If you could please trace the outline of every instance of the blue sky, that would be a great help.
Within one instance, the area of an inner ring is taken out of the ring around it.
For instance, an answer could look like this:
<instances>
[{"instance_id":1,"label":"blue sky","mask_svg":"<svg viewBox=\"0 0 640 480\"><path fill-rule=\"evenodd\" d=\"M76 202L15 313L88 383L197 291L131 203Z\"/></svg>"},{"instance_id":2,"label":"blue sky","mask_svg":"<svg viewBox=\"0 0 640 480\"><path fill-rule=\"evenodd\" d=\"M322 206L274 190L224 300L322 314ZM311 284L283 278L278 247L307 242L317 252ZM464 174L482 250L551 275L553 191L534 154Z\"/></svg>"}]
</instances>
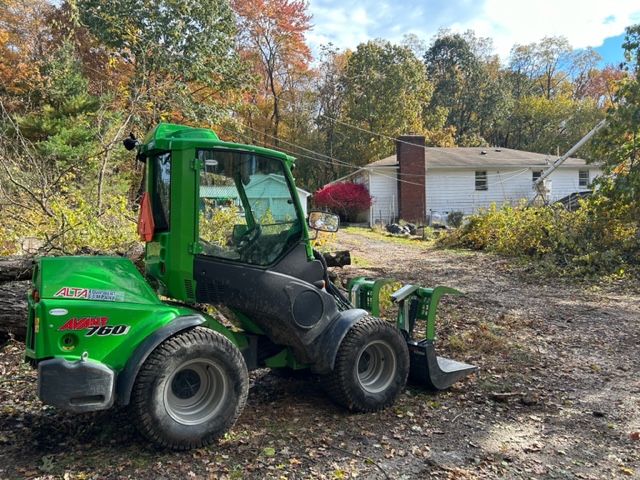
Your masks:
<instances>
[{"instance_id":1,"label":"blue sky","mask_svg":"<svg viewBox=\"0 0 640 480\"><path fill-rule=\"evenodd\" d=\"M510 49L516 44L528 44L539 41L546 36L565 36L576 50L593 46L603 57L603 63L619 63L622 59L621 44L623 40L625 27L640 23L640 0L537 0L529 2L514 0L309 0L309 11L313 16L311 23L315 26L307 35L307 42L315 52L319 45L331 43L339 49L349 48L354 49L361 43L371 39L382 38L399 44L404 34L412 33L428 43L440 28L447 28L455 32L463 32L469 29L474 30L477 37L492 37L495 51L503 60L507 59Z\"/></svg>"}]
</instances>

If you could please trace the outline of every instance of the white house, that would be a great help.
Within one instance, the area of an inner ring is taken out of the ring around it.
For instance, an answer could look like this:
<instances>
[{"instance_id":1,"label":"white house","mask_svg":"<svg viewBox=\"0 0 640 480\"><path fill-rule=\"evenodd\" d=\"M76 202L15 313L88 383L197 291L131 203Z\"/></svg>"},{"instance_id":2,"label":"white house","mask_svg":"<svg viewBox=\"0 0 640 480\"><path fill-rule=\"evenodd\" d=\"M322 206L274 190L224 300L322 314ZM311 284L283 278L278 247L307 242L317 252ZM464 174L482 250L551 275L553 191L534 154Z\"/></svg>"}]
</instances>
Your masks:
<instances>
[{"instance_id":1,"label":"white house","mask_svg":"<svg viewBox=\"0 0 640 480\"><path fill-rule=\"evenodd\" d=\"M370 224L379 223L387 224L398 219L417 222L444 221L450 212L461 211L466 215L477 212L481 208L489 207L491 203L517 205L522 199L533 200L537 193L532 184L557 158L542 154L502 148L476 147L424 147L424 136L401 136L396 140L397 154L369 164L339 181L352 181L366 184L374 201L367 218ZM587 165L584 159L569 158L545 180L547 201L554 202L575 193L589 191L589 186L595 177L602 173L597 165Z\"/></svg>"}]
</instances>

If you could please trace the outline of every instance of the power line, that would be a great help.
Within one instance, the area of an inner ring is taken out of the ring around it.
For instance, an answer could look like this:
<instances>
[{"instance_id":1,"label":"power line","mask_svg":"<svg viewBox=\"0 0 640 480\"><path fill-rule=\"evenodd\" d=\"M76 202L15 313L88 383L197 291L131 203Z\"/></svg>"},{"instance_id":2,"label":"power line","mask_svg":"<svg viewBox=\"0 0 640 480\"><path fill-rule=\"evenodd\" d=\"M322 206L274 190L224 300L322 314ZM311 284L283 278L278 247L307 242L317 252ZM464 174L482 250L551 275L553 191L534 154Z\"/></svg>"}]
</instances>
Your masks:
<instances>
[{"instance_id":1,"label":"power line","mask_svg":"<svg viewBox=\"0 0 640 480\"><path fill-rule=\"evenodd\" d=\"M393 137L366 129L355 125L353 125L323 113L318 113L319 116L326 118L346 127L378 137L392 141L402 143L409 145L413 145L411 142L403 141ZM353 168L357 169L361 168L335 158L327 156L318 152L313 151L296 144L284 142L301 150L309 152L320 157L328 158L347 168ZM99 16L92 12L90 14L94 17L104 22L108 23L115 28L119 28L114 22ZM275 98L284 104L298 106L284 97L279 95ZM229 80L236 80L224 72L215 72L220 76L225 77ZM284 141L283 138L267 135L280 141ZM319 159L311 157L304 157L313 160L321 161ZM314 113L309 109L305 109L302 107L307 113ZM243 124L244 127L256 131L256 130ZM262 132L256 132L262 134Z\"/></svg>"},{"instance_id":2,"label":"power line","mask_svg":"<svg viewBox=\"0 0 640 480\"><path fill-rule=\"evenodd\" d=\"M364 167L354 165L349 163L302 146L298 144L290 142L278 137L261 132L241 122L239 122L244 128L250 130L278 141L298 150L295 152L277 147L281 150L296 157L318 162L339 166L357 171ZM409 145L416 145L411 142L392 137L382 133L374 132L365 128L340 120L325 113L315 112L311 109L294 103L281 95L277 95L275 99L287 105L292 105L309 113L316 113L317 115L354 130L366 133L370 135L398 143L403 143ZM117 29L119 27L112 21L90 12L89 14L95 17ZM84 67L106 79L109 78L105 72L100 72L85 65ZM236 81L225 72L216 72L214 73L230 80ZM447 153L451 155L465 156L461 153L447 149ZM444 147L424 147L425 151L428 148L443 151ZM241 135L246 138L250 138L247 135L240 132L233 132L232 133ZM405 179L398 180L402 182L412 183ZM228 128L221 127L224 131L231 132ZM305 152L311 155L301 155L300 152Z\"/></svg>"}]
</instances>

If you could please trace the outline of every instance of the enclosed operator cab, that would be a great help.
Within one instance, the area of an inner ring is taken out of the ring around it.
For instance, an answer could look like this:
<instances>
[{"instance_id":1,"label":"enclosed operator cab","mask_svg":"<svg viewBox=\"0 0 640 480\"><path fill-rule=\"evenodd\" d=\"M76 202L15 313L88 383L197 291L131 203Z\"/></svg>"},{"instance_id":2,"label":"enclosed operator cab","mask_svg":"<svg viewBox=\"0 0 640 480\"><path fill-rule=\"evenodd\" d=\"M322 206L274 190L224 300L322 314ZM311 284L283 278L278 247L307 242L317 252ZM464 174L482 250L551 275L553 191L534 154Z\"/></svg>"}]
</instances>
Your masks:
<instances>
[{"instance_id":1,"label":"enclosed operator cab","mask_svg":"<svg viewBox=\"0 0 640 480\"><path fill-rule=\"evenodd\" d=\"M142 142L139 155L146 163L146 180L152 229L146 245L146 276L160 294L174 299L227 306L233 311L242 329L257 335L255 352L248 358L249 368L258 366L262 360L285 346L292 347L296 362L304 363L321 372L329 369L323 345L332 324L346 322L339 335L356 319L366 314L361 309L340 313L334 297L325 290L326 269L311 248L305 214L291 174L292 156L258 147L223 142L210 130L161 123ZM331 221L334 217L326 216L319 221Z\"/></svg>"}]
</instances>

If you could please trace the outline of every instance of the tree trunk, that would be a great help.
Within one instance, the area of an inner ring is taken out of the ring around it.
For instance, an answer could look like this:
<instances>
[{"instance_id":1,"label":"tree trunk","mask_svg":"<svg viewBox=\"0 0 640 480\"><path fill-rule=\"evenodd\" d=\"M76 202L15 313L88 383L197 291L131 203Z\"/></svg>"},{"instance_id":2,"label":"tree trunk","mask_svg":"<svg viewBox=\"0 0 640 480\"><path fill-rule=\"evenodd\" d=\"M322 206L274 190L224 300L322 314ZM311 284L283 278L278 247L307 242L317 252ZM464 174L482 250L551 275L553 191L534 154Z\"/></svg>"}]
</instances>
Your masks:
<instances>
[{"instance_id":1,"label":"tree trunk","mask_svg":"<svg viewBox=\"0 0 640 480\"><path fill-rule=\"evenodd\" d=\"M338 251L336 252L327 252L323 253L326 262L328 267L340 267L351 264L350 251Z\"/></svg>"},{"instance_id":2,"label":"tree trunk","mask_svg":"<svg viewBox=\"0 0 640 480\"><path fill-rule=\"evenodd\" d=\"M14 281L4 282L0 284L0 344L11 335L18 340L24 340L26 334L27 312L27 302L26 293L31 282L22 280L24 281Z\"/></svg>"},{"instance_id":3,"label":"tree trunk","mask_svg":"<svg viewBox=\"0 0 640 480\"><path fill-rule=\"evenodd\" d=\"M34 257L29 255L17 255L13 256L0 257L0 344L11 336L18 340L24 340L26 334L27 312L27 299L26 294L29 288L34 265Z\"/></svg>"},{"instance_id":4,"label":"tree trunk","mask_svg":"<svg viewBox=\"0 0 640 480\"><path fill-rule=\"evenodd\" d=\"M26 294L30 285L34 263L32 256L9 256L0 258L0 343L12 335L19 340L24 340L26 333L27 311L27 303ZM350 252L346 251L325 252L323 255L329 267L342 267L351 263ZM127 252L127 256L133 260L139 258L142 252Z\"/></svg>"},{"instance_id":5,"label":"tree trunk","mask_svg":"<svg viewBox=\"0 0 640 480\"><path fill-rule=\"evenodd\" d=\"M11 282L21 280L27 280L31 279L33 268L33 256L19 256L14 256L0 257L0 283Z\"/></svg>"}]
</instances>

